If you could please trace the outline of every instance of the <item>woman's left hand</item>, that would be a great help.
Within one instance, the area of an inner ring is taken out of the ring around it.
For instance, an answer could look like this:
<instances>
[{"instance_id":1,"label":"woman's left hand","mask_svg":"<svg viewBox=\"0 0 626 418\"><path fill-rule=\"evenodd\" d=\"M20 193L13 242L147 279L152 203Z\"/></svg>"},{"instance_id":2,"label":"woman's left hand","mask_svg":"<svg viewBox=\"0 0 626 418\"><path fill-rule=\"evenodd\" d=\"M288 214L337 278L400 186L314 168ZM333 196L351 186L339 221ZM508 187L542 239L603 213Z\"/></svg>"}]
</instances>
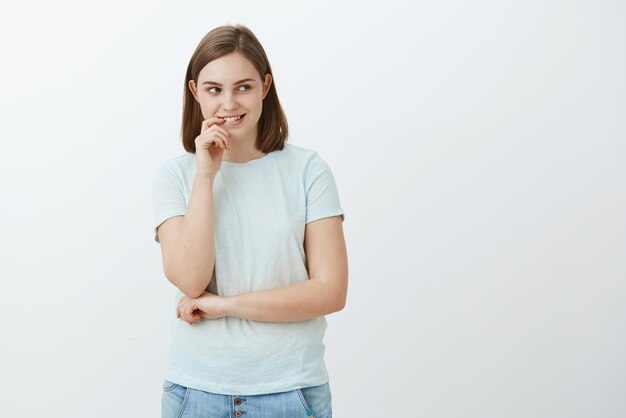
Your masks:
<instances>
[{"instance_id":1,"label":"woman's left hand","mask_svg":"<svg viewBox=\"0 0 626 418\"><path fill-rule=\"evenodd\" d=\"M185 296L181 298L177 307L177 318L181 318L190 325L203 319L218 319L226 316L224 310L224 298L209 292L204 291L202 295L196 298L192 298Z\"/></svg>"}]
</instances>

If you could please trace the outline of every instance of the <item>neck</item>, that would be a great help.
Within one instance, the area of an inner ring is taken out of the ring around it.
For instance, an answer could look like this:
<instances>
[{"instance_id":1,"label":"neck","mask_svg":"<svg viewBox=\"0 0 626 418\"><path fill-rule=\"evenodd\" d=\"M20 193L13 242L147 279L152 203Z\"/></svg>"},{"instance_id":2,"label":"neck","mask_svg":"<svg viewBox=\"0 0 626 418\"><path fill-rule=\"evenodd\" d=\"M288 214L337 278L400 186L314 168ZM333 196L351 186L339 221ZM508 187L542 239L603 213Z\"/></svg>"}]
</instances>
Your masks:
<instances>
[{"instance_id":1,"label":"neck","mask_svg":"<svg viewBox=\"0 0 626 418\"><path fill-rule=\"evenodd\" d=\"M222 161L241 163L247 162L247 161L259 158L267 154L257 149L256 149L254 137L247 140L240 140L236 138L229 141L230 149L228 150L224 150Z\"/></svg>"}]
</instances>

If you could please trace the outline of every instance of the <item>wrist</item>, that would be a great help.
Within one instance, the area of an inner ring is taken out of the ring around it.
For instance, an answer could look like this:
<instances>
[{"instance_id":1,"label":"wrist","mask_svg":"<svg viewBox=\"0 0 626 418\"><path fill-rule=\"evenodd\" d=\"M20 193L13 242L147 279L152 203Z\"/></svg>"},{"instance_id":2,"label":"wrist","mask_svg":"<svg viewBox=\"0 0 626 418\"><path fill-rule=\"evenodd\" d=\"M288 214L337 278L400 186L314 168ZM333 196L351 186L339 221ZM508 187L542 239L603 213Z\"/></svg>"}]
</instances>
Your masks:
<instances>
[{"instance_id":1,"label":"wrist","mask_svg":"<svg viewBox=\"0 0 626 418\"><path fill-rule=\"evenodd\" d=\"M194 178L194 183L196 183L202 186L210 185L211 187L213 184L215 179L215 175L210 173L205 173L197 172Z\"/></svg>"},{"instance_id":2,"label":"wrist","mask_svg":"<svg viewBox=\"0 0 626 418\"><path fill-rule=\"evenodd\" d=\"M221 296L220 299L221 302L220 307L223 316L235 316L234 313L234 302L235 296Z\"/></svg>"}]
</instances>

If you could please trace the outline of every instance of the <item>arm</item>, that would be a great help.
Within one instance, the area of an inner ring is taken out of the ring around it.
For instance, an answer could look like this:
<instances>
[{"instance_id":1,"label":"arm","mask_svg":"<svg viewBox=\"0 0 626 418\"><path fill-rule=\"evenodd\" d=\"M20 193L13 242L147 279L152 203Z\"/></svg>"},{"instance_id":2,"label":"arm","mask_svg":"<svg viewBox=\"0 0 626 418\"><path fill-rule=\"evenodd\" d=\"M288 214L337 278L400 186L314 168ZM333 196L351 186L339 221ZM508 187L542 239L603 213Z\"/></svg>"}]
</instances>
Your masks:
<instances>
[{"instance_id":1,"label":"arm","mask_svg":"<svg viewBox=\"0 0 626 418\"><path fill-rule=\"evenodd\" d=\"M305 231L305 240L304 244L308 267L309 279L283 288L247 293L223 298L222 303L224 316L233 316L251 320L273 322L292 322L305 320L339 311L344 308L347 294L348 274L347 253L340 216L334 216L307 223Z\"/></svg>"},{"instance_id":2,"label":"arm","mask_svg":"<svg viewBox=\"0 0 626 418\"><path fill-rule=\"evenodd\" d=\"M163 259L164 272L169 281L178 288L186 295L193 298L201 295L207 287L211 279L215 260L214 215L213 176L197 175L194 180L186 214L182 216L172 217L159 226L158 230Z\"/></svg>"}]
</instances>

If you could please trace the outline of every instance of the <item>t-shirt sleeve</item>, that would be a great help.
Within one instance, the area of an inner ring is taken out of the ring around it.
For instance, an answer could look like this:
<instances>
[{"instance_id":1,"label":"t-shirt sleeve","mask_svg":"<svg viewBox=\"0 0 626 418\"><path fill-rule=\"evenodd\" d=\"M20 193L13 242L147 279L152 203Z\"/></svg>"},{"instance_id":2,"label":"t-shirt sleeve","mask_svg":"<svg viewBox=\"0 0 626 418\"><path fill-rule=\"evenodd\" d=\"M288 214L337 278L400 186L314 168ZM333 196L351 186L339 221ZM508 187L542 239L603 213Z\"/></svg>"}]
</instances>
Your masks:
<instances>
[{"instance_id":1,"label":"t-shirt sleeve","mask_svg":"<svg viewBox=\"0 0 626 418\"><path fill-rule=\"evenodd\" d=\"M306 207L306 224L319 219L332 216L341 215L343 222L345 215L341 205L337 188L332 172L329 166L316 152L309 160L305 173Z\"/></svg>"},{"instance_id":2,"label":"t-shirt sleeve","mask_svg":"<svg viewBox=\"0 0 626 418\"><path fill-rule=\"evenodd\" d=\"M152 182L152 196L154 220L154 240L158 243L160 243L157 230L157 227L166 220L174 216L185 215L187 211L187 206L180 181L176 177L172 171L164 164L160 164L154 174Z\"/></svg>"}]
</instances>

